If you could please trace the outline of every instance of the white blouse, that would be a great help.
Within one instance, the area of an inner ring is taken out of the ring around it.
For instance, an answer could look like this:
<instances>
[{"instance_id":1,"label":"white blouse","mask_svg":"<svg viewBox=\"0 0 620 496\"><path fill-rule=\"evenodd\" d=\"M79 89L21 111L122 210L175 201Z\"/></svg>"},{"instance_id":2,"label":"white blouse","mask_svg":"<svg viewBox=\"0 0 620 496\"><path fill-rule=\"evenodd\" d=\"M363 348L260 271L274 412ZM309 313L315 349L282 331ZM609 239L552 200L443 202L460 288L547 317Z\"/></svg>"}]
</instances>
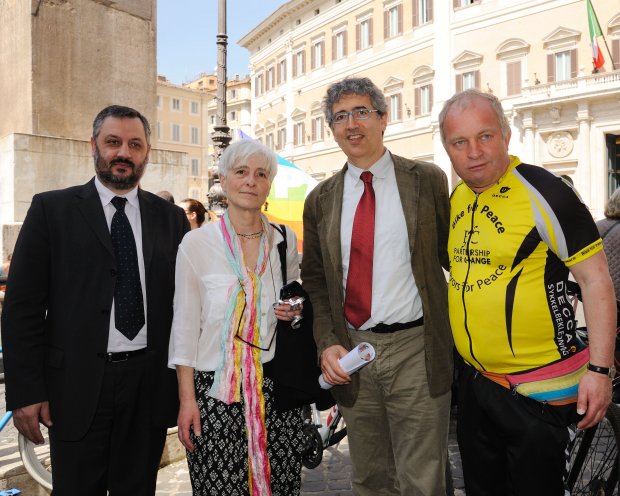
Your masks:
<instances>
[{"instance_id":1,"label":"white blouse","mask_svg":"<svg viewBox=\"0 0 620 496\"><path fill-rule=\"evenodd\" d=\"M213 222L187 233L181 243L177 255L175 279L174 314L170 341L168 366L183 365L202 371L215 371L220 361L221 332L228 301L229 288L236 282L237 278L226 256L219 222ZM267 347L273 335L277 321L272 305L277 301L282 285L281 265L277 245L283 239L281 234L272 227L273 241L265 271L261 277L262 284L260 325L261 347ZM287 225L287 277L290 282L299 278L299 267L296 235ZM268 351L261 351L261 361L265 363L273 358L275 351L275 340Z\"/></svg>"}]
</instances>

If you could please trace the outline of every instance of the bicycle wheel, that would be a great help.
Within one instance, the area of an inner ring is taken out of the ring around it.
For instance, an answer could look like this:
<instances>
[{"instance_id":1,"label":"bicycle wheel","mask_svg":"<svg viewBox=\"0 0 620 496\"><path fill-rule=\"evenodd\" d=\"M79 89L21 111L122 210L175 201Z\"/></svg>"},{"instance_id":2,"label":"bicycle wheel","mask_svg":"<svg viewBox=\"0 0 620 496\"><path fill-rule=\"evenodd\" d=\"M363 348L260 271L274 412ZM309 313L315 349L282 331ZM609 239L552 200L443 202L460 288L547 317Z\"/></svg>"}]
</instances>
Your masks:
<instances>
[{"instance_id":1,"label":"bicycle wheel","mask_svg":"<svg viewBox=\"0 0 620 496\"><path fill-rule=\"evenodd\" d=\"M606 416L598 425L583 431L578 431L570 446L568 461L567 488L572 496L586 495L593 496L610 496L618 494L618 474L619 468L618 445L620 441L620 406L612 403L608 409Z\"/></svg>"},{"instance_id":2,"label":"bicycle wheel","mask_svg":"<svg viewBox=\"0 0 620 496\"><path fill-rule=\"evenodd\" d=\"M302 454L302 462L303 466L309 469L314 469L321 463L323 455L323 441L317 427L312 424L308 423L303 425L303 433L306 440L304 450Z\"/></svg>"},{"instance_id":3,"label":"bicycle wheel","mask_svg":"<svg viewBox=\"0 0 620 496\"><path fill-rule=\"evenodd\" d=\"M24 466L32 478L39 484L47 489L52 489L52 483L51 464L49 450L49 444L47 435L47 431L44 426L40 426L46 441L44 445L36 445L19 433L18 438L18 442L20 454Z\"/></svg>"}]
</instances>

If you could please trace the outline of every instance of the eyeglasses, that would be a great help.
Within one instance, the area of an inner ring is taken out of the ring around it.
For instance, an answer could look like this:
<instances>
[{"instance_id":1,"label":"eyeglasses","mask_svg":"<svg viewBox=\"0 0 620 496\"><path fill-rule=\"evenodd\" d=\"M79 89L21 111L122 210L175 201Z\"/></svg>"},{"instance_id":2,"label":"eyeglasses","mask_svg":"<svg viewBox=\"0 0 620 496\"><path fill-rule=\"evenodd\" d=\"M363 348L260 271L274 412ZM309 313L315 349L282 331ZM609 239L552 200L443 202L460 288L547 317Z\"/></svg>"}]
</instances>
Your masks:
<instances>
[{"instance_id":1,"label":"eyeglasses","mask_svg":"<svg viewBox=\"0 0 620 496\"><path fill-rule=\"evenodd\" d=\"M235 338L239 340L249 346L258 349L262 351L269 351L272 345L276 335L277 329L274 332L267 348L260 347L244 339L243 338L240 333L242 328L242 324L244 320L244 313L246 308L246 304L244 300L244 306L239 321L237 330L235 336Z\"/></svg>"},{"instance_id":2,"label":"eyeglasses","mask_svg":"<svg viewBox=\"0 0 620 496\"><path fill-rule=\"evenodd\" d=\"M373 109L359 108L348 112L346 111L341 111L333 114L331 121L332 123L337 124L348 122L349 116L353 117L354 120L366 120L370 118L371 114L375 112L379 112L379 110Z\"/></svg>"}]
</instances>

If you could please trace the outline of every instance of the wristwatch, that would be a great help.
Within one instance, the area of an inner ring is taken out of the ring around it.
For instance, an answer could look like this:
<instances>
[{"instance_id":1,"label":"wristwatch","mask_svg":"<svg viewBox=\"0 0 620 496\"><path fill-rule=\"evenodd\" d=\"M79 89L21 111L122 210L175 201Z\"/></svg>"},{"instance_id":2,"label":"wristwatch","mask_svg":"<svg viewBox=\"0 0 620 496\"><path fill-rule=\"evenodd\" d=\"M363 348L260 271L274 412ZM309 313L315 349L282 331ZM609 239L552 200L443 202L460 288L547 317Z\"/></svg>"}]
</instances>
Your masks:
<instances>
[{"instance_id":1,"label":"wristwatch","mask_svg":"<svg viewBox=\"0 0 620 496\"><path fill-rule=\"evenodd\" d=\"M603 367L594 365L588 362L587 369L590 371L606 375L611 378L613 379L615 377L616 373L616 369L614 365L610 367Z\"/></svg>"}]
</instances>

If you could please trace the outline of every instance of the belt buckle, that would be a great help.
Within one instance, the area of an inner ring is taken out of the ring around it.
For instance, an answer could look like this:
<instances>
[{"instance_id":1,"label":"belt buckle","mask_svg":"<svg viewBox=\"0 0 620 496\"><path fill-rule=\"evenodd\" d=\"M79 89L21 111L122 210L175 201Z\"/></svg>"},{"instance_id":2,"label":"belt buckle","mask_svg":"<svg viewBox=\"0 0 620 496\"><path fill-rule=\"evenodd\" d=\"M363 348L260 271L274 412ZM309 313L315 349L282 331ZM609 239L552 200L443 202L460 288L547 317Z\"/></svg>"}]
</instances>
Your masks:
<instances>
[{"instance_id":1,"label":"belt buckle","mask_svg":"<svg viewBox=\"0 0 620 496\"><path fill-rule=\"evenodd\" d=\"M129 353L127 352L118 352L114 353L108 353L107 355L109 364L110 363L115 363L127 361L129 358Z\"/></svg>"}]
</instances>

